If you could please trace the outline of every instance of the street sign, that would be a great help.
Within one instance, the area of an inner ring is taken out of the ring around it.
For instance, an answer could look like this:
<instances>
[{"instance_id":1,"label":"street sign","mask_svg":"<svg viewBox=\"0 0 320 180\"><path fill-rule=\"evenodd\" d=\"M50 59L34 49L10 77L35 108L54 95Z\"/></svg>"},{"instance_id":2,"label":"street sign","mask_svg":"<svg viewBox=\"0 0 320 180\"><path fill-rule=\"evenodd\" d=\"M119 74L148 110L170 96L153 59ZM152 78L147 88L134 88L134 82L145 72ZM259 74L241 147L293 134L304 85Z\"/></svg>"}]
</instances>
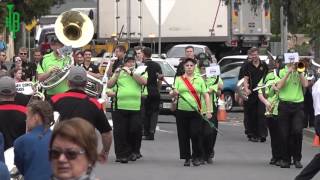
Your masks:
<instances>
[{"instance_id":1,"label":"street sign","mask_svg":"<svg viewBox=\"0 0 320 180\"><path fill-rule=\"evenodd\" d=\"M31 23L27 24L25 28L26 28L26 30L30 32L37 24L37 20L35 19L33 19Z\"/></svg>"}]
</instances>

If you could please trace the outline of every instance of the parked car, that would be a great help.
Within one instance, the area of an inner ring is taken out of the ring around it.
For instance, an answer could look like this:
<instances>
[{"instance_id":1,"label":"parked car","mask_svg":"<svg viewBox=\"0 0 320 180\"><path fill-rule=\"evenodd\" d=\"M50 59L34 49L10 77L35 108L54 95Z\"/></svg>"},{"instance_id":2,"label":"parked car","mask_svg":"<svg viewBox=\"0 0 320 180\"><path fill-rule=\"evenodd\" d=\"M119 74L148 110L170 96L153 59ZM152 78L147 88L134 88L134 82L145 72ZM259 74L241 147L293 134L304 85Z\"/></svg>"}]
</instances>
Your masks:
<instances>
[{"instance_id":1,"label":"parked car","mask_svg":"<svg viewBox=\"0 0 320 180\"><path fill-rule=\"evenodd\" d=\"M226 104L226 109L227 111L231 111L233 107L237 105L234 95L236 90L236 86L238 81L238 77L240 69L244 62L243 61L241 62L237 62L231 63L221 67L221 74L220 76L223 81L224 84L222 92L224 93L225 100Z\"/></svg>"},{"instance_id":2,"label":"parked car","mask_svg":"<svg viewBox=\"0 0 320 180\"><path fill-rule=\"evenodd\" d=\"M174 81L174 77L176 72L172 66L170 64L163 60L159 59L153 59L153 61L157 62L160 66L161 67L164 78L168 84L167 84L164 82L162 82L162 86L160 90L160 111L163 112L170 112L171 106L171 96L169 95L170 87L173 83Z\"/></svg>"},{"instance_id":3,"label":"parked car","mask_svg":"<svg viewBox=\"0 0 320 180\"><path fill-rule=\"evenodd\" d=\"M166 55L166 59L165 59L172 67L177 68L177 67L180 62L179 63L180 58L185 57L185 49L187 46L191 46L194 47L194 54L196 55L202 52L204 52L208 54L208 55L213 57L213 55L211 51L208 47L204 45L188 44L181 44L173 46L169 51L168 51Z\"/></svg>"},{"instance_id":4,"label":"parked car","mask_svg":"<svg viewBox=\"0 0 320 180\"><path fill-rule=\"evenodd\" d=\"M218 64L219 64L221 68L222 67L228 64L238 62L243 62L247 59L247 55L232 55L234 56L229 56L223 57L220 61L219 59ZM268 56L264 55L260 55L262 56L259 56L261 60L266 62L268 65L269 61L269 60ZM273 56L274 59L276 59L276 56Z\"/></svg>"}]
</instances>

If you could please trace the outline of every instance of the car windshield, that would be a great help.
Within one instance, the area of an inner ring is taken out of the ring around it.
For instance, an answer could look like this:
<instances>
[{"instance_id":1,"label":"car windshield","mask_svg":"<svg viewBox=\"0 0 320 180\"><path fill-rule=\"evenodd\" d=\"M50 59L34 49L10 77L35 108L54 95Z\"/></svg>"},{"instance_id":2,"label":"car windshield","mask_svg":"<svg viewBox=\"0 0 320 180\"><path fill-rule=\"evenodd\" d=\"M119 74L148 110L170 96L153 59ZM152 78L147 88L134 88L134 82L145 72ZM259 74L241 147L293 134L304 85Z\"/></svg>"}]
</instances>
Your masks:
<instances>
[{"instance_id":1,"label":"car windshield","mask_svg":"<svg viewBox=\"0 0 320 180\"><path fill-rule=\"evenodd\" d=\"M176 72L175 71L169 64L164 61L154 61L156 62L160 65L162 72L165 77L174 77Z\"/></svg>"},{"instance_id":2,"label":"car windshield","mask_svg":"<svg viewBox=\"0 0 320 180\"><path fill-rule=\"evenodd\" d=\"M167 54L167 58L180 58L185 57L185 47L173 47L173 48L169 50ZM202 49L204 48L194 47L194 54L196 55L200 53L200 52L204 52L204 49Z\"/></svg>"},{"instance_id":3,"label":"car windshield","mask_svg":"<svg viewBox=\"0 0 320 180\"><path fill-rule=\"evenodd\" d=\"M231 64L233 65L226 66L221 68L221 78L234 77L238 77L241 66L241 64Z\"/></svg>"}]
</instances>

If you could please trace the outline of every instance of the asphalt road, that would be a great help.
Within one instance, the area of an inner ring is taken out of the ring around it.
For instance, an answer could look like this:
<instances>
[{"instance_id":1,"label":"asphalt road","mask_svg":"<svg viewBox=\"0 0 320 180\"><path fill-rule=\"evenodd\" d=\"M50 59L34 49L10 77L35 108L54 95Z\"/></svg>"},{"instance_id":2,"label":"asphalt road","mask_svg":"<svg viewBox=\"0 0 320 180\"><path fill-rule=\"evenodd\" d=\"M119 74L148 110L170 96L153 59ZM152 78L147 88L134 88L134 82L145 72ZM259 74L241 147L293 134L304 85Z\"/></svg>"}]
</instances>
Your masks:
<instances>
[{"instance_id":1,"label":"asphalt road","mask_svg":"<svg viewBox=\"0 0 320 180\"><path fill-rule=\"evenodd\" d=\"M216 147L216 156L212 165L204 165L197 167L183 167L183 160L179 160L179 154L175 120L173 116L159 116L160 123L155 137L155 141L143 141L142 148L143 159L133 162L126 164L115 163L115 156L112 149L108 164L100 165L98 164L95 170L98 177L102 180L162 180L166 179L183 180L204 179L227 180L237 179L238 180L291 180L303 169L297 169L292 166L290 169L282 169L278 167L269 165L270 155L270 143L269 138L266 143L258 143L248 142L244 135L242 122L243 116L241 112L228 113L228 121L219 124L221 130L223 134L218 137ZM311 146L311 139L305 138L303 145L303 154L302 162L305 166L319 150ZM314 179L320 179L319 173Z\"/></svg>"}]
</instances>

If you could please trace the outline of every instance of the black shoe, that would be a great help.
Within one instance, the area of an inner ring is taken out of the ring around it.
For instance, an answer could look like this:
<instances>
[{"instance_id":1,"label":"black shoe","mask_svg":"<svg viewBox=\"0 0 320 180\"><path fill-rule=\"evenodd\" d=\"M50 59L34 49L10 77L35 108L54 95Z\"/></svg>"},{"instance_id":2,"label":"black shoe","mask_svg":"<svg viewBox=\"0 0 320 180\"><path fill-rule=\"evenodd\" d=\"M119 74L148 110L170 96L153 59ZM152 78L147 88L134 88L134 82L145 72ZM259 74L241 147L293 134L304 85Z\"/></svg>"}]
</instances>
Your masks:
<instances>
[{"instance_id":1,"label":"black shoe","mask_svg":"<svg viewBox=\"0 0 320 180\"><path fill-rule=\"evenodd\" d=\"M280 163L280 167L283 168L290 168L290 163L282 160Z\"/></svg>"},{"instance_id":2,"label":"black shoe","mask_svg":"<svg viewBox=\"0 0 320 180\"><path fill-rule=\"evenodd\" d=\"M265 137L261 137L260 140L260 142L263 142L261 143L266 142L266 138Z\"/></svg>"},{"instance_id":3,"label":"black shoe","mask_svg":"<svg viewBox=\"0 0 320 180\"><path fill-rule=\"evenodd\" d=\"M184 166L190 166L190 159L186 159L184 163Z\"/></svg>"},{"instance_id":4,"label":"black shoe","mask_svg":"<svg viewBox=\"0 0 320 180\"><path fill-rule=\"evenodd\" d=\"M303 168L303 166L300 161L294 161L294 164L295 168L300 168L298 169Z\"/></svg>"},{"instance_id":5,"label":"black shoe","mask_svg":"<svg viewBox=\"0 0 320 180\"><path fill-rule=\"evenodd\" d=\"M199 159L197 158L193 159L192 162L193 166L199 166L201 163Z\"/></svg>"},{"instance_id":6,"label":"black shoe","mask_svg":"<svg viewBox=\"0 0 320 180\"><path fill-rule=\"evenodd\" d=\"M276 166L280 166L281 164L281 160L277 160L275 164Z\"/></svg>"},{"instance_id":7,"label":"black shoe","mask_svg":"<svg viewBox=\"0 0 320 180\"><path fill-rule=\"evenodd\" d=\"M215 155L215 151L213 150L214 151L210 154L210 158L212 158L213 159Z\"/></svg>"},{"instance_id":8,"label":"black shoe","mask_svg":"<svg viewBox=\"0 0 320 180\"><path fill-rule=\"evenodd\" d=\"M200 165L205 165L205 160L201 158L200 161Z\"/></svg>"},{"instance_id":9,"label":"black shoe","mask_svg":"<svg viewBox=\"0 0 320 180\"><path fill-rule=\"evenodd\" d=\"M272 157L269 163L271 165L275 165L277 161L277 159L273 158Z\"/></svg>"},{"instance_id":10,"label":"black shoe","mask_svg":"<svg viewBox=\"0 0 320 180\"><path fill-rule=\"evenodd\" d=\"M120 162L120 158L116 158L115 162Z\"/></svg>"},{"instance_id":11,"label":"black shoe","mask_svg":"<svg viewBox=\"0 0 320 180\"><path fill-rule=\"evenodd\" d=\"M121 158L120 161L120 163L128 163L128 158Z\"/></svg>"},{"instance_id":12,"label":"black shoe","mask_svg":"<svg viewBox=\"0 0 320 180\"><path fill-rule=\"evenodd\" d=\"M129 160L132 161L136 161L137 159L137 155L134 153L133 153L129 156Z\"/></svg>"},{"instance_id":13,"label":"black shoe","mask_svg":"<svg viewBox=\"0 0 320 180\"><path fill-rule=\"evenodd\" d=\"M252 142L258 142L260 140L256 137L250 137L248 140Z\"/></svg>"},{"instance_id":14,"label":"black shoe","mask_svg":"<svg viewBox=\"0 0 320 180\"><path fill-rule=\"evenodd\" d=\"M136 155L138 160L139 159L143 157L141 153L137 153Z\"/></svg>"},{"instance_id":15,"label":"black shoe","mask_svg":"<svg viewBox=\"0 0 320 180\"><path fill-rule=\"evenodd\" d=\"M144 136L143 139L144 140L154 140L154 134L149 134L148 136Z\"/></svg>"},{"instance_id":16,"label":"black shoe","mask_svg":"<svg viewBox=\"0 0 320 180\"><path fill-rule=\"evenodd\" d=\"M212 158L209 158L206 160L207 164L213 164L213 162Z\"/></svg>"}]
</instances>

